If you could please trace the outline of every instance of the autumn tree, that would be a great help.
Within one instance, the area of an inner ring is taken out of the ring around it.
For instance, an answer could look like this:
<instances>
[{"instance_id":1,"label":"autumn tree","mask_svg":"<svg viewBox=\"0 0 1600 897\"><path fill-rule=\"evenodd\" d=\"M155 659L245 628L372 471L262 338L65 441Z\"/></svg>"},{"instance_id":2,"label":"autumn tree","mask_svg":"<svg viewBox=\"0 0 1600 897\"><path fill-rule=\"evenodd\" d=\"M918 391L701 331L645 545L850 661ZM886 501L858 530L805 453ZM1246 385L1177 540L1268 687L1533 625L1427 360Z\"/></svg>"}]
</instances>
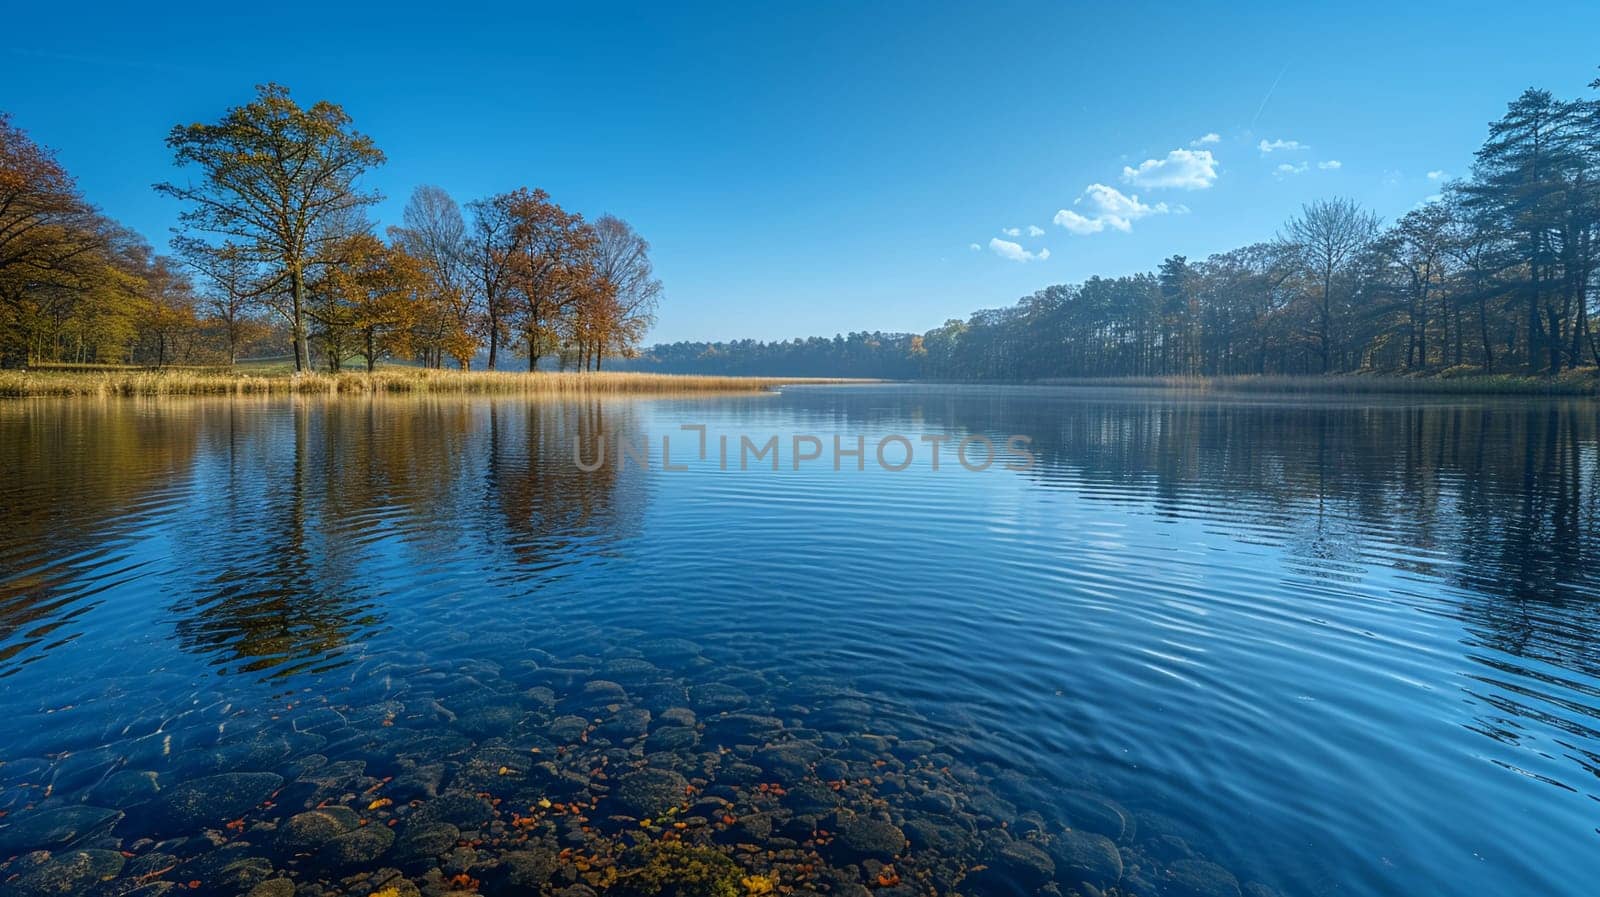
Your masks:
<instances>
[{"instance_id":1,"label":"autumn tree","mask_svg":"<svg viewBox=\"0 0 1600 897\"><path fill-rule=\"evenodd\" d=\"M229 110L219 122L175 126L166 141L179 167L197 172L198 181L158 184L156 190L189 204L179 217L188 232L211 235L272 272L265 295L282 297L275 305L292 328L296 371L308 370L310 362L305 316L307 270L333 232L321 226L328 220L375 203L380 197L357 186L361 174L385 161L372 139L354 130L349 116L337 105L323 100L302 108L280 84L259 85L254 101Z\"/></svg>"},{"instance_id":2,"label":"autumn tree","mask_svg":"<svg viewBox=\"0 0 1600 897\"><path fill-rule=\"evenodd\" d=\"M416 347L413 330L422 305L418 295L427 289L423 263L396 247L387 246L367 229L354 228L327 244L310 281L308 314L316 324L316 336L330 370L337 372L350 358L361 357L369 373L383 357L411 357Z\"/></svg>"},{"instance_id":3,"label":"autumn tree","mask_svg":"<svg viewBox=\"0 0 1600 897\"><path fill-rule=\"evenodd\" d=\"M621 308L615 283L600 277L591 277L574 284L574 295L568 311L567 334L572 352L581 370L598 369L606 346L615 338L620 326Z\"/></svg>"},{"instance_id":4,"label":"autumn tree","mask_svg":"<svg viewBox=\"0 0 1600 897\"><path fill-rule=\"evenodd\" d=\"M429 311L431 300L424 298L431 287L425 264L399 247L385 246L373 236L360 238L364 245L360 254L360 263L346 274L356 288L353 295L353 328L360 336L359 351L371 373L380 359L391 357L405 358L415 355L418 347L415 338L419 316Z\"/></svg>"},{"instance_id":5,"label":"autumn tree","mask_svg":"<svg viewBox=\"0 0 1600 897\"><path fill-rule=\"evenodd\" d=\"M595 277L594 257L597 241L594 229L578 214L565 211L542 190L521 189L512 193L508 208L517 236L510 266L510 289L520 302L516 310L518 326L528 354L528 371L536 370L539 357L559 345L558 322L592 286L591 280Z\"/></svg>"},{"instance_id":6,"label":"autumn tree","mask_svg":"<svg viewBox=\"0 0 1600 897\"><path fill-rule=\"evenodd\" d=\"M40 303L48 297L82 290L103 263L105 225L83 199L73 180L49 150L37 144L4 113L0 113L0 366L14 367L26 362L40 345L34 325L47 316Z\"/></svg>"},{"instance_id":7,"label":"autumn tree","mask_svg":"<svg viewBox=\"0 0 1600 897\"><path fill-rule=\"evenodd\" d=\"M189 363L195 361L194 344L199 332L199 321L196 312L197 301L192 283L176 260L166 256L152 255L146 264L139 298L137 320L142 353L146 362L158 367L171 363Z\"/></svg>"}]
</instances>

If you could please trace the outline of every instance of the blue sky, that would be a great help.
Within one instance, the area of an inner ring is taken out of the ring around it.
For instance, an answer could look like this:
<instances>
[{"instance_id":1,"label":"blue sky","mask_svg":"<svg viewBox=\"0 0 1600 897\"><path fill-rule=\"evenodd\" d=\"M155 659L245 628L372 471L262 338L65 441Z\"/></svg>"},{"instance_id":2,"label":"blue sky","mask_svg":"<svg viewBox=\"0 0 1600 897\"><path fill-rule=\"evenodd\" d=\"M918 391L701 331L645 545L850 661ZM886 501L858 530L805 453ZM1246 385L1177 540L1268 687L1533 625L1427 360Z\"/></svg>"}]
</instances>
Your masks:
<instances>
[{"instance_id":1,"label":"blue sky","mask_svg":"<svg viewBox=\"0 0 1600 897\"><path fill-rule=\"evenodd\" d=\"M652 339L784 338L864 329L923 330L978 308L1003 305L1047 284L1149 269L1172 252L1198 257L1270 236L1307 199L1351 195L1391 219L1438 190L1428 172L1464 173L1490 122L1523 87L1540 86L1576 97L1600 71L1600 3L1521 4L1349 3L1313 11L1276 4L1171 5L827 3L747 6L515 4L498 11L398 2L365 12L281 3L244 10L173 3L161 10L34 3L9 11L0 44L0 107L58 154L102 209L164 246L178 207L149 188L174 174L162 138L174 123L214 119L267 79L287 84L300 100L337 100L390 156L370 182L389 197L376 216L391 224L415 185L437 183L462 201L522 185L544 187L563 205L592 216L609 211L630 220L650 241L667 292Z\"/></svg>"}]
</instances>

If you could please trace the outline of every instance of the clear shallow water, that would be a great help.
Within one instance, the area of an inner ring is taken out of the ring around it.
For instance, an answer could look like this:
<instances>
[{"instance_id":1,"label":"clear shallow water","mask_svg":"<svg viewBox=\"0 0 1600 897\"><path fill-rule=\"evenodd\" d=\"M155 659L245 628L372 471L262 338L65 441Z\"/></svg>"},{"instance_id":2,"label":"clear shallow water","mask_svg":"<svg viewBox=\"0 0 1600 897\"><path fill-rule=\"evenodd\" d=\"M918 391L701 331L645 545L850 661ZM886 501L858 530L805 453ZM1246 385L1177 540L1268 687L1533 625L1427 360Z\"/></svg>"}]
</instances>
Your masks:
<instances>
[{"instance_id":1,"label":"clear shallow water","mask_svg":"<svg viewBox=\"0 0 1600 897\"><path fill-rule=\"evenodd\" d=\"M622 681L639 707L696 706L701 750L748 741L841 745L864 732L891 735L906 770L947 767L979 862L993 823L1051 850L1063 827L1086 828L1081 792L1116 802L1132 824L1117 839L1133 893L1184 893L1168 867L1191 854L1284 894L1585 893L1600 870L1600 617L1594 559L1600 448L1595 405L1545 402L1218 402L1151 393L1012 388L792 388L781 395L555 404L506 399L0 404L0 715L13 722L0 740L0 825L71 804L131 811L150 798L117 773L152 771L164 791L206 773L271 771L293 784L314 762L360 757L373 781L441 760L447 792L483 750L558 746L549 724L595 679ZM870 448L882 435L1031 435L1039 461L1031 471L930 469L923 444L905 472L877 470ZM782 468L739 471L689 457L695 437L679 425L706 424L711 438L780 435ZM574 467L572 438L603 433L656 439L651 470ZM795 733L718 736L715 701L694 703L710 683L728 684ZM794 433L867 437L868 470L832 470L830 455L790 470L788 438ZM199 854L155 840L193 831L142 831L139 812L55 846ZM506 725L482 723L472 689L520 698L529 687L551 687L555 703ZM896 780L850 808L910 827L938 801L900 799ZM240 840L263 843L301 796L292 785L268 807L248 810ZM412 755L378 736L395 729L467 738ZM664 764L644 742L615 734L607 762ZM1012 873L965 882L965 893L1031 889L1039 883ZM331 883L307 864L270 859L276 874ZM658 469L662 433L687 471Z\"/></svg>"}]
</instances>

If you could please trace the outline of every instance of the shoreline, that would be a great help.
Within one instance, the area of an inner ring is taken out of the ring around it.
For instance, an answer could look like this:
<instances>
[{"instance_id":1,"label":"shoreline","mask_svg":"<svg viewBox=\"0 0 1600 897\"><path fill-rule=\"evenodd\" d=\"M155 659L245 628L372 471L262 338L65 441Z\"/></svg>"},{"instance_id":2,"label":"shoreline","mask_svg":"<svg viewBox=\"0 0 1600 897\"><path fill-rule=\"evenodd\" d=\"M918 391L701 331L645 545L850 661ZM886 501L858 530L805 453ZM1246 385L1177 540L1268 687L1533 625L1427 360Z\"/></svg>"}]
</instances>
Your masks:
<instances>
[{"instance_id":1,"label":"shoreline","mask_svg":"<svg viewBox=\"0 0 1600 897\"><path fill-rule=\"evenodd\" d=\"M574 396L661 395L692 393L759 393L789 384L852 382L844 379L702 376L628 372L558 372L448 371L391 367L373 372L309 373L253 373L180 370L64 371L60 370L0 371L0 398L256 396L277 395L570 395Z\"/></svg>"},{"instance_id":2,"label":"shoreline","mask_svg":"<svg viewBox=\"0 0 1600 897\"><path fill-rule=\"evenodd\" d=\"M1406 375L1386 374L1277 375L1240 375L1197 377L1147 377L1049 378L1027 382L1032 385L1053 386L1164 389L1230 395L1363 395L1546 396L1600 398L1600 372L1589 368L1552 377L1517 374Z\"/></svg>"},{"instance_id":3,"label":"shoreline","mask_svg":"<svg viewBox=\"0 0 1600 897\"><path fill-rule=\"evenodd\" d=\"M612 396L767 392L786 385L836 385L895 382L908 385L1017 386L1161 390L1221 396L1522 396L1600 398L1600 370L1584 369L1553 377L1521 374L1379 374L1078 377L1029 380L877 380L854 378L707 375L629 371L566 372L466 371L397 367L339 373L202 369L81 369L48 367L28 370L0 370L0 399L92 397L96 398L309 395L543 395Z\"/></svg>"}]
</instances>

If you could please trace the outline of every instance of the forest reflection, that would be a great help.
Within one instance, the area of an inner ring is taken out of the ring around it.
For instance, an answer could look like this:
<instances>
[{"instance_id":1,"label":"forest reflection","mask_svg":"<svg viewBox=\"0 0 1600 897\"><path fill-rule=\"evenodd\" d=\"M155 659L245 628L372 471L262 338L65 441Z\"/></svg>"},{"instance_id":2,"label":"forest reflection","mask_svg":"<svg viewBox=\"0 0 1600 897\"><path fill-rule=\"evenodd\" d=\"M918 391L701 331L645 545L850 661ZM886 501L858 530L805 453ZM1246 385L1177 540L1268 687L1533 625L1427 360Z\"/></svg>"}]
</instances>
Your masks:
<instances>
[{"instance_id":1,"label":"forest reflection","mask_svg":"<svg viewBox=\"0 0 1600 897\"><path fill-rule=\"evenodd\" d=\"M9 672L72 637L107 596L129 593L165 608L183 646L230 670L282 674L338 662L342 648L381 628L397 606L451 597L427 591L465 570L479 577L476 586L522 596L559 582L565 571L638 534L650 475L629 464L582 471L571 460L572 439L642 439L642 406L625 401L389 400L199 401L189 403L37 402L0 405L0 462L15 473L0 486L0 671ZM1232 403L1153 397L1065 400L1028 392L906 390L863 401L797 391L772 410L852 430L877 426L1032 436L1039 465L1025 476L1038 489L1072 489L1085 501L1115 503L1161 518L1190 519L1233 538L1282 547L1299 576L1348 580L1377 563L1447 585L1449 598L1426 606L1460 619L1483 646L1590 676L1600 675L1595 597L1597 420L1591 404L1541 401L1387 405Z\"/></svg>"},{"instance_id":2,"label":"forest reflection","mask_svg":"<svg viewBox=\"0 0 1600 897\"><path fill-rule=\"evenodd\" d=\"M1070 490L1078 500L1125 506L1158 518L1199 521L1210 532L1282 549L1292 571L1317 580L1353 581L1372 566L1390 567L1446 586L1448 601L1423 601L1438 612L1460 619L1481 645L1590 676L1600 675L1600 529L1600 407L1583 400L1402 401L1373 404L1310 400L1222 400L1159 391L918 386L875 393L870 402L841 402L829 393L796 391L785 401L800 431L828 426L850 431L984 433L998 440L1014 433L1029 434L1038 464L1024 475L1036 488ZM1419 586L1412 600L1432 599L1438 586Z\"/></svg>"},{"instance_id":3,"label":"forest reflection","mask_svg":"<svg viewBox=\"0 0 1600 897\"><path fill-rule=\"evenodd\" d=\"M115 587L161 602L182 646L227 671L279 676L342 665L344 649L383 627L400 590L418 589L418 572L464 563L526 592L632 530L646 493L612 467L586 473L572 466L566 433L628 433L637 426L633 409L625 403L383 399L297 400L287 403L197 401L151 408L128 403L38 403L4 406L0 449L9 468L24 473L4 484L0 557L9 573L0 586L0 662L8 672L76 636L74 621L97 606L100 593ZM140 576L166 565L179 575Z\"/></svg>"}]
</instances>

